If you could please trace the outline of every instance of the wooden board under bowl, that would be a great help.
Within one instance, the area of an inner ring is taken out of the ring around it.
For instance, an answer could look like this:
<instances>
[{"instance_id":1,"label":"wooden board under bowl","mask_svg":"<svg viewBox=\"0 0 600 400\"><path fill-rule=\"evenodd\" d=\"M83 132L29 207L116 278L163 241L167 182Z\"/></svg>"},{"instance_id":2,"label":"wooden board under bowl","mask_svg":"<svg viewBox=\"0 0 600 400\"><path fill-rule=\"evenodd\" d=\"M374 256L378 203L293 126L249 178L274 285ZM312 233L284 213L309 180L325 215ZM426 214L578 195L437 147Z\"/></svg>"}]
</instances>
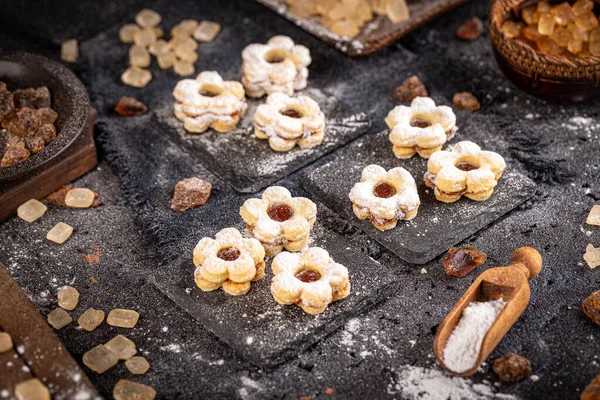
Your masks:
<instances>
[{"instance_id":1,"label":"wooden board under bowl","mask_svg":"<svg viewBox=\"0 0 600 400\"><path fill-rule=\"evenodd\" d=\"M284 0L255 0L273 10L323 41L337 48L351 57L365 56L382 49L393 43L407 34L468 0L408 0L410 15L408 20L393 24L386 16L377 16L371 21L364 25L357 36L353 38L339 36L332 33L319 23L319 17L305 18L300 18L290 13Z\"/></svg>"}]
</instances>

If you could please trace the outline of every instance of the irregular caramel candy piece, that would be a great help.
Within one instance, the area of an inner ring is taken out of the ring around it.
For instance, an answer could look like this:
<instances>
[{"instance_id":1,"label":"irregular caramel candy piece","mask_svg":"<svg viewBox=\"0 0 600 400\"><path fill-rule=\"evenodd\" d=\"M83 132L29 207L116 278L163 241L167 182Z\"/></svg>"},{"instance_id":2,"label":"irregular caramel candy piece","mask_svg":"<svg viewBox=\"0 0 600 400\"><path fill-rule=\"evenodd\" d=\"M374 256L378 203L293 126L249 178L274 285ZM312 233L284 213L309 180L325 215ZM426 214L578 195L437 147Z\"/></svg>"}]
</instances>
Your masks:
<instances>
[{"instance_id":1,"label":"irregular caramel candy piece","mask_svg":"<svg viewBox=\"0 0 600 400\"><path fill-rule=\"evenodd\" d=\"M185 211L192 208L204 205L210 196L211 192L212 186L209 182L193 177L195 178L183 179L176 184L174 194L171 205L171 209L178 211Z\"/></svg>"},{"instance_id":2,"label":"irregular caramel candy piece","mask_svg":"<svg viewBox=\"0 0 600 400\"><path fill-rule=\"evenodd\" d=\"M499 376L500 380L507 382L517 382L529 376L532 372L531 363L528 359L514 353L510 353L505 356L494 361L493 369Z\"/></svg>"},{"instance_id":3,"label":"irregular caramel candy piece","mask_svg":"<svg viewBox=\"0 0 600 400\"><path fill-rule=\"evenodd\" d=\"M50 400L51 398L50 393L44 384L37 378L31 378L16 385L14 391L17 400Z\"/></svg>"},{"instance_id":4,"label":"irregular caramel candy piece","mask_svg":"<svg viewBox=\"0 0 600 400\"><path fill-rule=\"evenodd\" d=\"M457 93L453 96L453 104L458 108L466 110L475 111L481 108L480 102L478 100L475 96L468 92L463 92Z\"/></svg>"},{"instance_id":5,"label":"irregular caramel candy piece","mask_svg":"<svg viewBox=\"0 0 600 400\"><path fill-rule=\"evenodd\" d=\"M155 399L156 395L156 391L152 387L142 384L122 379L116 384L116 385L113 391L114 400L151 400Z\"/></svg>"},{"instance_id":6,"label":"irregular caramel candy piece","mask_svg":"<svg viewBox=\"0 0 600 400\"><path fill-rule=\"evenodd\" d=\"M96 346L84 354L82 360L85 365L92 370L100 374L105 372L116 365L118 363L118 359L116 355L109 349L105 345L101 344Z\"/></svg>"},{"instance_id":7,"label":"irregular caramel candy piece","mask_svg":"<svg viewBox=\"0 0 600 400\"><path fill-rule=\"evenodd\" d=\"M483 265L487 259L487 255L477 248L473 246L468 246L461 248L453 248L449 249L443 261L444 269L447 275L462 278L479 266Z\"/></svg>"},{"instance_id":8,"label":"irregular caramel candy piece","mask_svg":"<svg viewBox=\"0 0 600 400\"><path fill-rule=\"evenodd\" d=\"M197 28L195 30L193 34L194 39L200 42L212 42L221 31L221 25L217 23L210 21L201 21ZM310 3L310 0L307 2Z\"/></svg>"},{"instance_id":9,"label":"irregular caramel candy piece","mask_svg":"<svg viewBox=\"0 0 600 400\"><path fill-rule=\"evenodd\" d=\"M590 212L587 218L586 223L590 225L600 226L600 205L594 205L590 211Z\"/></svg>"},{"instance_id":10,"label":"irregular caramel candy piece","mask_svg":"<svg viewBox=\"0 0 600 400\"><path fill-rule=\"evenodd\" d=\"M70 207L77 208L89 208L92 204L95 198L95 193L89 189L85 188L77 188L69 190L66 194L65 199L65 204Z\"/></svg>"},{"instance_id":11,"label":"irregular caramel candy piece","mask_svg":"<svg viewBox=\"0 0 600 400\"><path fill-rule=\"evenodd\" d=\"M582 393L580 399L581 400L596 400L600 399L600 374L599 374L592 380Z\"/></svg>"},{"instance_id":12,"label":"irregular caramel candy piece","mask_svg":"<svg viewBox=\"0 0 600 400\"><path fill-rule=\"evenodd\" d=\"M140 29L138 25L134 24L124 24L120 29L119 34L120 40L124 43L133 43L134 41L134 37L135 33L139 31Z\"/></svg>"},{"instance_id":13,"label":"irregular caramel candy piece","mask_svg":"<svg viewBox=\"0 0 600 400\"><path fill-rule=\"evenodd\" d=\"M139 88L145 87L149 82L152 78L151 72L140 68L135 66L130 66L121 76L121 81L127 85Z\"/></svg>"},{"instance_id":14,"label":"irregular caramel candy piece","mask_svg":"<svg viewBox=\"0 0 600 400\"><path fill-rule=\"evenodd\" d=\"M74 288L70 286L63 286L59 291L57 296L58 298L58 305L62 308L68 310L74 310L78 304L80 293Z\"/></svg>"},{"instance_id":15,"label":"irregular caramel candy piece","mask_svg":"<svg viewBox=\"0 0 600 400\"><path fill-rule=\"evenodd\" d=\"M480 37L483 31L483 24L481 20L477 17L473 17L468 20L460 27L459 27L457 31L457 35L460 39L472 41Z\"/></svg>"},{"instance_id":16,"label":"irregular caramel candy piece","mask_svg":"<svg viewBox=\"0 0 600 400\"><path fill-rule=\"evenodd\" d=\"M143 9L136 15L135 20L138 25L144 28L151 27L156 27L160 23L162 19L160 15L156 12L152 10L148 9Z\"/></svg>"},{"instance_id":17,"label":"irregular caramel candy piece","mask_svg":"<svg viewBox=\"0 0 600 400\"><path fill-rule=\"evenodd\" d=\"M79 55L78 42L76 39L71 39L66 41L61 44L61 59L66 62L73 63L77 61Z\"/></svg>"},{"instance_id":18,"label":"irregular caramel candy piece","mask_svg":"<svg viewBox=\"0 0 600 400\"><path fill-rule=\"evenodd\" d=\"M113 309L109 314L107 318L107 323L112 326L115 326L125 328L132 328L136 325L139 318L139 313L135 311L131 310L123 309Z\"/></svg>"},{"instance_id":19,"label":"irregular caramel candy piece","mask_svg":"<svg viewBox=\"0 0 600 400\"><path fill-rule=\"evenodd\" d=\"M0 332L0 354L5 352L13 348L13 344L11 336L8 333L4 332Z\"/></svg>"},{"instance_id":20,"label":"irregular caramel candy piece","mask_svg":"<svg viewBox=\"0 0 600 400\"><path fill-rule=\"evenodd\" d=\"M17 211L17 215L22 219L28 222L33 222L43 216L47 210L47 208L44 204L39 201L35 199L31 199L18 207Z\"/></svg>"},{"instance_id":21,"label":"irregular caramel candy piece","mask_svg":"<svg viewBox=\"0 0 600 400\"><path fill-rule=\"evenodd\" d=\"M145 113L148 109L146 105L135 98L126 96L122 96L115 107L115 112L122 116L134 116L139 115Z\"/></svg>"},{"instance_id":22,"label":"irregular caramel candy piece","mask_svg":"<svg viewBox=\"0 0 600 400\"><path fill-rule=\"evenodd\" d=\"M411 102L414 98L419 97L428 97L428 92L425 86L416 75L414 75L406 80L399 86L395 89L394 94L394 99L398 101L405 102Z\"/></svg>"},{"instance_id":23,"label":"irregular caramel candy piece","mask_svg":"<svg viewBox=\"0 0 600 400\"><path fill-rule=\"evenodd\" d=\"M39 110L28 108L21 108L16 111L13 117L3 121L3 126L6 121L6 129L9 131L23 138L24 137L31 133L35 133L44 122L44 115Z\"/></svg>"},{"instance_id":24,"label":"irregular caramel candy piece","mask_svg":"<svg viewBox=\"0 0 600 400\"><path fill-rule=\"evenodd\" d=\"M594 292L587 298L582 302L582 308L584 312L592 321L598 325L600 325L600 290Z\"/></svg>"},{"instance_id":25,"label":"irregular caramel candy piece","mask_svg":"<svg viewBox=\"0 0 600 400\"><path fill-rule=\"evenodd\" d=\"M145 374L150 367L150 365L147 360L143 357L139 356L129 358L125 363L127 368L132 374L137 375Z\"/></svg>"},{"instance_id":26,"label":"irregular caramel candy piece","mask_svg":"<svg viewBox=\"0 0 600 400\"><path fill-rule=\"evenodd\" d=\"M584 260L587 262L591 269L594 269L600 265L600 247L596 248L591 244L588 244L587 249L586 247L586 252L584 255Z\"/></svg>"},{"instance_id":27,"label":"irregular caramel candy piece","mask_svg":"<svg viewBox=\"0 0 600 400\"><path fill-rule=\"evenodd\" d=\"M105 346L114 353L117 358L121 360L126 360L134 356L137 352L136 347L134 342L122 335L118 335L109 341L110 342L105 343Z\"/></svg>"},{"instance_id":28,"label":"irregular caramel candy piece","mask_svg":"<svg viewBox=\"0 0 600 400\"><path fill-rule=\"evenodd\" d=\"M100 325L104 319L105 312L101 310L97 310L90 308L83 313L78 319L78 323L81 327L87 331L92 331Z\"/></svg>"},{"instance_id":29,"label":"irregular caramel candy piece","mask_svg":"<svg viewBox=\"0 0 600 400\"><path fill-rule=\"evenodd\" d=\"M58 308L49 313L47 319L49 324L53 326L54 328L58 330L71 323L72 319L70 315L62 308Z\"/></svg>"},{"instance_id":30,"label":"irregular caramel candy piece","mask_svg":"<svg viewBox=\"0 0 600 400\"><path fill-rule=\"evenodd\" d=\"M62 222L59 222L48 232L46 236L48 240L52 241L58 244L62 244L69 239L73 232L73 228L70 226Z\"/></svg>"}]
</instances>

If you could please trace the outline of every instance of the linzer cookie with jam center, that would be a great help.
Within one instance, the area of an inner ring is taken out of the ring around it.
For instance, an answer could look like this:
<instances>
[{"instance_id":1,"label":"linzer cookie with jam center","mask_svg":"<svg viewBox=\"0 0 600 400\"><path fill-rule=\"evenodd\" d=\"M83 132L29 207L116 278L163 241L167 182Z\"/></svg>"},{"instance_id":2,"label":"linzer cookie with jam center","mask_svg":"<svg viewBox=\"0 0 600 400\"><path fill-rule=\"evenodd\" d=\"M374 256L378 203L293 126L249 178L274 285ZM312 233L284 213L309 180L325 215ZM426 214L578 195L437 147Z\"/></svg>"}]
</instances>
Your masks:
<instances>
[{"instance_id":1,"label":"linzer cookie with jam center","mask_svg":"<svg viewBox=\"0 0 600 400\"><path fill-rule=\"evenodd\" d=\"M261 139L268 139L270 147L276 151L289 151L297 145L301 148L312 148L322 143L324 137L325 117L317 102L307 96L291 97L283 93L274 93L268 96L266 103L259 106L254 116L254 126L256 136Z\"/></svg>"},{"instance_id":2,"label":"linzer cookie with jam center","mask_svg":"<svg viewBox=\"0 0 600 400\"><path fill-rule=\"evenodd\" d=\"M482 201L488 199L492 194L506 166L503 157L492 151L482 151L478 145L469 141L462 141L453 146L449 150L439 151L433 154L428 162L428 169L424 176L424 180L427 186L433 188L437 200L448 203L455 202L464 196L476 201Z\"/></svg>"},{"instance_id":3,"label":"linzer cookie with jam center","mask_svg":"<svg viewBox=\"0 0 600 400\"><path fill-rule=\"evenodd\" d=\"M265 252L261 244L258 240L250 238L243 238L240 232L234 228L226 228L217 233L214 239L206 237L199 241L193 252L193 260L196 267L194 275L196 284L202 291L212 291L222 287L225 292L234 296L244 295L250 290L251 282L261 279L264 275L265 261L264 263Z\"/></svg>"},{"instance_id":4,"label":"linzer cookie with jam center","mask_svg":"<svg viewBox=\"0 0 600 400\"><path fill-rule=\"evenodd\" d=\"M264 248L268 257L272 257L285 249L293 252L300 251L308 242L310 232L316 219L317 206L309 199L302 197L292 197L290 192L285 187L274 186L266 189L263 193L261 199L254 198L246 200L240 210L240 214L251 234L260 241Z\"/></svg>"},{"instance_id":5,"label":"linzer cookie with jam center","mask_svg":"<svg viewBox=\"0 0 600 400\"><path fill-rule=\"evenodd\" d=\"M243 74L242 81L248 96L258 98L270 93L281 92L291 96L295 91L304 89L307 85L308 71L307 67L312 61L309 49L304 46L295 44L292 39L286 36L274 36L265 44L251 44L242 51L242 70Z\"/></svg>"},{"instance_id":6,"label":"linzer cookie with jam center","mask_svg":"<svg viewBox=\"0 0 600 400\"><path fill-rule=\"evenodd\" d=\"M185 79L178 82L173 92L176 102L174 106L175 117L184 122L185 131L196 133L201 133L211 128L219 132L227 132L235 128L241 117L245 114L247 107L244 89L240 82L230 81L224 81L216 71L204 71L198 75L196 79Z\"/></svg>"},{"instance_id":7,"label":"linzer cookie with jam center","mask_svg":"<svg viewBox=\"0 0 600 400\"><path fill-rule=\"evenodd\" d=\"M309 314L321 314L334 301L341 300L350 294L349 274L347 268L340 264L334 262L327 251L321 248L315 247L307 249L303 254L284 252L277 255L273 260L272 267L274 275L271 286L271 293L277 302L284 305L296 304Z\"/></svg>"},{"instance_id":8,"label":"linzer cookie with jam center","mask_svg":"<svg viewBox=\"0 0 600 400\"><path fill-rule=\"evenodd\" d=\"M428 158L435 152L440 150L445 143L453 137L457 130L456 123L456 116L449 106L437 106L431 98L425 97L415 97L410 106L398 105L388 115L385 121L391 130L389 138L393 145L393 151L397 158L404 159L412 158L417 152L422 158Z\"/></svg>"},{"instance_id":9,"label":"linzer cookie with jam center","mask_svg":"<svg viewBox=\"0 0 600 400\"><path fill-rule=\"evenodd\" d=\"M408 171L399 167L387 170L377 165L369 165L363 169L360 183L355 184L350 193L349 197L353 204L353 211L358 218L370 220L375 227L383 231L394 228L399 220L412 220L417 214L420 201L415 181Z\"/></svg>"}]
</instances>

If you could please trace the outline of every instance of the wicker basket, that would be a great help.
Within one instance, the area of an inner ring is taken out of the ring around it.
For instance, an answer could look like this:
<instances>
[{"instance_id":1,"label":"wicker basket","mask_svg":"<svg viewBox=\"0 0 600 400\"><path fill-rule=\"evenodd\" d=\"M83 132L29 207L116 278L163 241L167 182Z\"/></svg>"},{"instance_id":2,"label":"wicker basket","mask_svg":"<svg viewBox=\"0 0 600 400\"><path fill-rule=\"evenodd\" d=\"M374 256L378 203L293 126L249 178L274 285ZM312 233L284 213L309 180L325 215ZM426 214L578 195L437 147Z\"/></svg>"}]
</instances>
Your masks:
<instances>
[{"instance_id":1,"label":"wicker basket","mask_svg":"<svg viewBox=\"0 0 600 400\"><path fill-rule=\"evenodd\" d=\"M499 65L504 74L523 90L534 95L548 100L575 101L582 101L600 95L600 57L592 56L588 57L560 56L550 56L537 51L521 41L507 37L500 29L504 21L517 19L522 8L535 4L538 1L526 0L493 0L490 11L489 19L490 23L489 29L494 52Z\"/></svg>"}]
</instances>

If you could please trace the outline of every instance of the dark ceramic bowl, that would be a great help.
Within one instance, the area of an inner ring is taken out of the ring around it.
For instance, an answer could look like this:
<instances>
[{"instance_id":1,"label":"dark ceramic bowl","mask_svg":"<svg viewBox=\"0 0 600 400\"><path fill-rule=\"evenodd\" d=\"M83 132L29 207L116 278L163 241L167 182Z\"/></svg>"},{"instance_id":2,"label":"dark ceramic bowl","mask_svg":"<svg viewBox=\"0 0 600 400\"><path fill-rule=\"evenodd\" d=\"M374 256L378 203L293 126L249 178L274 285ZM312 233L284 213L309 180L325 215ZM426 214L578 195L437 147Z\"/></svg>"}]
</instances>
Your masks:
<instances>
[{"instance_id":1,"label":"dark ceramic bowl","mask_svg":"<svg viewBox=\"0 0 600 400\"><path fill-rule=\"evenodd\" d=\"M57 131L57 137L45 149L22 162L9 167L0 168L0 183L13 180L39 168L56 157L69 147L87 128L89 118L90 102L86 89L80 81L69 69L58 63L41 56L18 52L13 52L0 50L0 80L6 83L10 91L32 87L47 86L50 90L52 101L52 108L60 115L55 124Z\"/></svg>"},{"instance_id":2,"label":"dark ceramic bowl","mask_svg":"<svg viewBox=\"0 0 600 400\"><path fill-rule=\"evenodd\" d=\"M501 27L506 20L520 20L520 10L539 2L534 0L492 0L489 18L490 22L489 29L495 57L502 72L522 90L545 100L564 101L584 101L600 96L600 57L591 56L587 57L576 57L568 55L551 56L538 51L523 42L508 37L502 32ZM565 0L550 0L549 3L559 3Z\"/></svg>"}]
</instances>

